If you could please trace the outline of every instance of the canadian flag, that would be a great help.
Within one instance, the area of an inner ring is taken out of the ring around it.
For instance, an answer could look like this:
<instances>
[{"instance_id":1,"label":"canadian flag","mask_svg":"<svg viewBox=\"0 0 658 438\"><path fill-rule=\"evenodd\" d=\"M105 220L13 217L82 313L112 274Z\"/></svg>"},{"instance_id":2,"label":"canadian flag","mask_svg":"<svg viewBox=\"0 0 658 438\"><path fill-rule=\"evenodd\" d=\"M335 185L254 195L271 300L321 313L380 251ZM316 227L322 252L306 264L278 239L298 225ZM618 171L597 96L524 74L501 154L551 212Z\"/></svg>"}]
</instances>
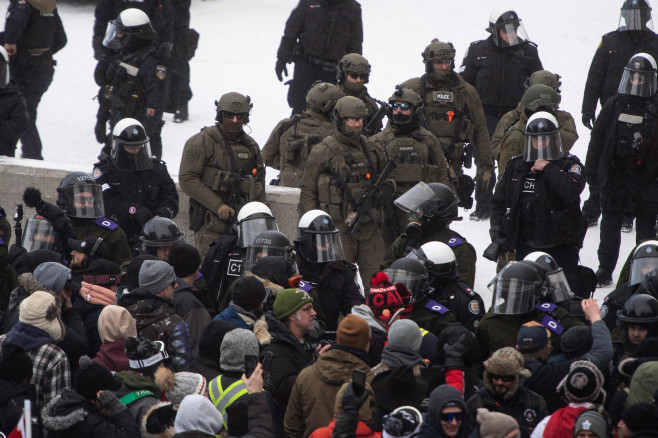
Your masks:
<instances>
[{"instance_id":1,"label":"canadian flag","mask_svg":"<svg viewBox=\"0 0 658 438\"><path fill-rule=\"evenodd\" d=\"M24 404L23 414L20 419L17 425L8 436L7 438L32 438L31 429L31 400L25 400L25 406Z\"/></svg>"}]
</instances>

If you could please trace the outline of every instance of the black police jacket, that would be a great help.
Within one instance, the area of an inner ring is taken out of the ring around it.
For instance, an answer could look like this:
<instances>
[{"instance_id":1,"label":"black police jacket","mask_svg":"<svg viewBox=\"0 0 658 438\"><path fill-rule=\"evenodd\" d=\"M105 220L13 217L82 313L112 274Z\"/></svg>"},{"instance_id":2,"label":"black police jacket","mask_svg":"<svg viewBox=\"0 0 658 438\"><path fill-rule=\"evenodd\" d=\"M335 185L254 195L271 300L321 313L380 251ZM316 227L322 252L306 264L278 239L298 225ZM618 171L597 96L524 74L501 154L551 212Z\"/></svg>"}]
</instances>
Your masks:
<instances>
[{"instance_id":1,"label":"black police jacket","mask_svg":"<svg viewBox=\"0 0 658 438\"><path fill-rule=\"evenodd\" d=\"M491 205L492 209L490 234L495 238L499 237L505 240L503 247L508 251L514 250L519 242L537 248L543 248L568 244L581 245L585 230L584 220L580 207L580 194L586 185L581 163L576 156L569 155L560 159L549 162L542 172L533 173L529 171L535 162L523 162L523 156L518 156L510 160L500 180L496 186Z\"/></svg>"},{"instance_id":2,"label":"black police jacket","mask_svg":"<svg viewBox=\"0 0 658 438\"><path fill-rule=\"evenodd\" d=\"M28 124L28 116L26 102L23 96L18 89L13 83L9 83L6 88L0 88L0 155L9 155L13 157L17 141L27 128Z\"/></svg>"},{"instance_id":3,"label":"black police jacket","mask_svg":"<svg viewBox=\"0 0 658 438\"><path fill-rule=\"evenodd\" d=\"M656 57L658 53L658 35L652 31L613 31L602 36L602 40L597 49L591 63L585 87L581 114L595 115L597 101L603 107L607 100L616 94L625 67L630 59L634 54L644 52Z\"/></svg>"},{"instance_id":4,"label":"black police jacket","mask_svg":"<svg viewBox=\"0 0 658 438\"><path fill-rule=\"evenodd\" d=\"M478 41L471 44L464 58L460 72L463 79L475 87L480 97L485 113L500 116L515 108L523 95L525 91L524 83L531 74L543 68L538 53L536 44L529 41L510 47L499 47L495 45L491 36L485 40Z\"/></svg>"},{"instance_id":5,"label":"black police jacket","mask_svg":"<svg viewBox=\"0 0 658 438\"><path fill-rule=\"evenodd\" d=\"M362 53L363 29L360 3L353 0L300 0L299 4L291 13L286 23L283 36L277 54L277 58L286 62L294 62L296 55L308 56L317 61L336 62L341 59L343 55L350 53Z\"/></svg>"}]
</instances>

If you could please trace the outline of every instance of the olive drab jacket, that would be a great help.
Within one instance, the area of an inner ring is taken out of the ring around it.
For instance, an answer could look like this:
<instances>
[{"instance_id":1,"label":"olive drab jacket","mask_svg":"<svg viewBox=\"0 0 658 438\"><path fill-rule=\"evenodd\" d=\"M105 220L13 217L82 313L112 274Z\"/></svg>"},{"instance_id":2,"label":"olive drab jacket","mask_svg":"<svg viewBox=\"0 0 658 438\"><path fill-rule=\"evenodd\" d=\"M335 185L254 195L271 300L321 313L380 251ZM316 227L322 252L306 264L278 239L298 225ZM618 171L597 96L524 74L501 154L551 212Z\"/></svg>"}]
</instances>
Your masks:
<instances>
[{"instance_id":1,"label":"olive drab jacket","mask_svg":"<svg viewBox=\"0 0 658 438\"><path fill-rule=\"evenodd\" d=\"M206 127L199 133L191 137L185 144L179 172L179 180L182 190L206 209L204 225L212 232L227 233L230 229L228 222L220 219L216 213L223 204L228 204L237 212L244 204L256 200L264 200L265 194L264 189L265 171L259 145L243 131L235 140L228 139L217 126Z\"/></svg>"},{"instance_id":2,"label":"olive drab jacket","mask_svg":"<svg viewBox=\"0 0 658 438\"><path fill-rule=\"evenodd\" d=\"M453 72L445 83L435 84L427 74L419 78L413 78L403 83L402 87L411 89L420 94L424 101L426 118L430 129L437 137L443 148L448 162L453 169L461 167L462 145L468 142L474 143L478 160L478 166L484 171L489 171L493 169L493 162L489 135L487 130L486 121L481 101L475 88L464 80L461 76Z\"/></svg>"},{"instance_id":3,"label":"olive drab jacket","mask_svg":"<svg viewBox=\"0 0 658 438\"><path fill-rule=\"evenodd\" d=\"M323 114L313 109L309 109L300 114L280 121L270 135L262 150L263 159L266 165L281 171L279 185L289 187L300 187L304 166L312 148L333 132L333 123Z\"/></svg>"}]
</instances>

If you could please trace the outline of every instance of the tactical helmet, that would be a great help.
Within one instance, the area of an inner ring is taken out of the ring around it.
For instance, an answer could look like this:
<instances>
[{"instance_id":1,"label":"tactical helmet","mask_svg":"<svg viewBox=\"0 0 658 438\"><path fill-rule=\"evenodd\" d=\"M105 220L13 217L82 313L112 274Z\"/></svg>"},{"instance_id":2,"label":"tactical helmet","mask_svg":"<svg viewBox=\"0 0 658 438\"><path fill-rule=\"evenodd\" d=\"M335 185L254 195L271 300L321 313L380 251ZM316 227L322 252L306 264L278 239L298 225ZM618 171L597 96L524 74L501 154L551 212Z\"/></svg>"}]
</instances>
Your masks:
<instances>
[{"instance_id":1,"label":"tactical helmet","mask_svg":"<svg viewBox=\"0 0 658 438\"><path fill-rule=\"evenodd\" d=\"M360 99L352 96L345 96L340 98L337 102L335 106L335 113L339 119L344 119L349 117L356 118L364 118L368 115L368 111L366 106L364 102Z\"/></svg>"},{"instance_id":2,"label":"tactical helmet","mask_svg":"<svg viewBox=\"0 0 658 438\"><path fill-rule=\"evenodd\" d=\"M115 20L109 21L103 42L103 46L115 50L121 49L127 45L131 38L150 40L155 38L156 34L152 26L148 15L142 10L135 8L129 8L122 11Z\"/></svg>"},{"instance_id":3,"label":"tactical helmet","mask_svg":"<svg viewBox=\"0 0 658 438\"><path fill-rule=\"evenodd\" d=\"M454 253L450 247L442 242L432 241L424 244L417 248L412 250L406 257L420 261L426 268L430 277L430 284L437 282L441 283L458 279L457 263Z\"/></svg>"},{"instance_id":4,"label":"tactical helmet","mask_svg":"<svg viewBox=\"0 0 658 438\"><path fill-rule=\"evenodd\" d=\"M0 46L0 88L4 88L8 85L10 77L9 64L9 58L8 54L5 49L1 44Z\"/></svg>"},{"instance_id":5,"label":"tactical helmet","mask_svg":"<svg viewBox=\"0 0 658 438\"><path fill-rule=\"evenodd\" d=\"M628 326L637 325L647 327L649 330L647 337L652 337L656 335L658 324L658 299L650 295L642 294L635 294L628 299L621 310L617 310L617 315L618 325L625 334Z\"/></svg>"},{"instance_id":6,"label":"tactical helmet","mask_svg":"<svg viewBox=\"0 0 658 438\"><path fill-rule=\"evenodd\" d=\"M555 90L559 95L561 92L561 83L560 79L561 77L559 74L550 72L546 70L538 70L531 75L525 83L526 89L533 85L538 84L543 84L549 86Z\"/></svg>"},{"instance_id":7,"label":"tactical helmet","mask_svg":"<svg viewBox=\"0 0 658 438\"><path fill-rule=\"evenodd\" d=\"M625 0L622 6L619 22L618 30L623 31L640 31L648 29L653 29L651 14L652 9L647 0Z\"/></svg>"},{"instance_id":8,"label":"tactical helmet","mask_svg":"<svg viewBox=\"0 0 658 438\"><path fill-rule=\"evenodd\" d=\"M126 118L118 121L112 132L112 142L111 157L112 161L117 168L121 170L135 171L151 169L153 165L150 146L150 140L144 129L143 125L137 120L132 118Z\"/></svg>"},{"instance_id":9,"label":"tactical helmet","mask_svg":"<svg viewBox=\"0 0 658 438\"><path fill-rule=\"evenodd\" d=\"M278 231L278 226L276 220L273 216L271 211L268 206L260 202L254 201L246 204L239 210L237 217L237 223L236 225L238 237L238 246L242 248L246 248L253 243L254 239L261 233L268 230L273 230Z\"/></svg>"},{"instance_id":10,"label":"tactical helmet","mask_svg":"<svg viewBox=\"0 0 658 438\"><path fill-rule=\"evenodd\" d=\"M316 81L309 90L306 96L306 102L308 107L324 114L328 114L335 106L336 102L343 96L343 92L336 85L329 83L320 81Z\"/></svg>"},{"instance_id":11,"label":"tactical helmet","mask_svg":"<svg viewBox=\"0 0 658 438\"><path fill-rule=\"evenodd\" d=\"M407 88L402 88L398 84L395 91L388 101L390 105L394 105L398 102L402 102L411 105L410 113L406 114L401 111L396 111L393 109L389 108L389 114L388 116L392 125L400 128L407 127L410 129L415 129L418 124L418 109L422 110L422 98L414 91Z\"/></svg>"},{"instance_id":12,"label":"tactical helmet","mask_svg":"<svg viewBox=\"0 0 658 438\"><path fill-rule=\"evenodd\" d=\"M295 243L301 257L305 260L312 263L324 263L334 261L344 260L343 250L339 231L336 227L331 217L325 212L321 210L310 210L301 217L298 224L299 238Z\"/></svg>"},{"instance_id":13,"label":"tactical helmet","mask_svg":"<svg viewBox=\"0 0 658 438\"><path fill-rule=\"evenodd\" d=\"M630 269L630 275L629 284L633 285L641 283L649 272L658 267L658 240L650 240L644 242L637 246L633 253Z\"/></svg>"},{"instance_id":14,"label":"tactical helmet","mask_svg":"<svg viewBox=\"0 0 658 438\"><path fill-rule=\"evenodd\" d=\"M411 89L407 88L402 88L399 84L392 96L388 100L389 104L392 104L397 101L405 102L415 107L419 106L423 103L422 99L418 93Z\"/></svg>"},{"instance_id":15,"label":"tactical helmet","mask_svg":"<svg viewBox=\"0 0 658 438\"><path fill-rule=\"evenodd\" d=\"M451 42L442 42L435 38L430 43L421 54L426 67L426 72L430 73L434 70L432 65L434 61L449 60L453 60L451 65L454 70L454 60L456 52L454 46Z\"/></svg>"},{"instance_id":16,"label":"tactical helmet","mask_svg":"<svg viewBox=\"0 0 658 438\"><path fill-rule=\"evenodd\" d=\"M561 101L560 95L550 86L542 84L536 84L530 86L523 95L521 101L526 110L530 111L531 114L541 110L547 111L554 113L558 108Z\"/></svg>"},{"instance_id":17,"label":"tactical helmet","mask_svg":"<svg viewBox=\"0 0 658 438\"><path fill-rule=\"evenodd\" d=\"M524 141L525 145L524 156L524 160L530 162L537 160L556 160L562 158L564 154L561 141L559 126L557 120L551 113L540 111L531 116L528 120L524 134Z\"/></svg>"},{"instance_id":18,"label":"tactical helmet","mask_svg":"<svg viewBox=\"0 0 658 438\"><path fill-rule=\"evenodd\" d=\"M559 303L574 298L574 295L567 280L562 268L560 268L554 259L550 254L540 251L536 251L527 255L524 260L532 261L539 265L546 273L545 277L546 283L546 290L542 297L553 303Z\"/></svg>"},{"instance_id":19,"label":"tactical helmet","mask_svg":"<svg viewBox=\"0 0 658 438\"><path fill-rule=\"evenodd\" d=\"M221 123L223 119L223 115L227 113L238 114L244 114L245 123L249 123L249 115L253 105L251 102L251 98L247 95L246 96L236 92L230 92L221 96L219 100L215 102L217 112L216 121Z\"/></svg>"},{"instance_id":20,"label":"tactical helmet","mask_svg":"<svg viewBox=\"0 0 658 438\"><path fill-rule=\"evenodd\" d=\"M655 95L658 88L657 84L656 69L656 62L652 55L645 53L638 53L629 60L624 70L619 86L618 93L623 94L647 98Z\"/></svg>"},{"instance_id":21,"label":"tactical helmet","mask_svg":"<svg viewBox=\"0 0 658 438\"><path fill-rule=\"evenodd\" d=\"M367 76L363 79L363 84L368 83L371 70L371 66L366 58L356 53L351 53L343 56L337 63L337 83L342 84L345 80L346 73L354 73Z\"/></svg>"},{"instance_id":22,"label":"tactical helmet","mask_svg":"<svg viewBox=\"0 0 658 438\"><path fill-rule=\"evenodd\" d=\"M170 219L162 217L158 217L150 220L144 225L139 239L141 243L141 249L142 253L153 255L158 257L164 260L168 260L168 249L172 246L184 242L185 233L181 231L176 223Z\"/></svg>"},{"instance_id":23,"label":"tactical helmet","mask_svg":"<svg viewBox=\"0 0 658 438\"><path fill-rule=\"evenodd\" d=\"M281 232L274 230L269 230L260 233L254 240L252 244L248 246L246 257L246 270L250 270L258 260L265 257L274 256L282 257L287 261L292 260L293 253L291 244L287 237Z\"/></svg>"},{"instance_id":24,"label":"tactical helmet","mask_svg":"<svg viewBox=\"0 0 658 438\"><path fill-rule=\"evenodd\" d=\"M52 224L46 219L40 215L36 215L32 218L28 219L23 233L21 245L28 253L35 250L50 250L56 247L58 240L58 235L53 228Z\"/></svg>"},{"instance_id":25,"label":"tactical helmet","mask_svg":"<svg viewBox=\"0 0 658 438\"><path fill-rule=\"evenodd\" d=\"M491 33L494 44L499 47L507 47L517 45L528 39L525 29L521 20L516 12L504 7L497 7L492 12L489 19L489 26L487 30ZM505 37L501 36L501 33L505 35Z\"/></svg>"},{"instance_id":26,"label":"tactical helmet","mask_svg":"<svg viewBox=\"0 0 658 438\"><path fill-rule=\"evenodd\" d=\"M523 314L532 311L538 302L542 292L543 281L537 270L528 264L515 262L511 262L503 268L489 284L489 287L493 286L492 303L492 312L500 314Z\"/></svg>"},{"instance_id":27,"label":"tactical helmet","mask_svg":"<svg viewBox=\"0 0 658 438\"><path fill-rule=\"evenodd\" d=\"M421 181L394 201L395 205L419 219L429 218L434 222L443 222L448 223L460 219L458 213L457 198L452 190L446 185L439 183L425 183Z\"/></svg>"},{"instance_id":28,"label":"tactical helmet","mask_svg":"<svg viewBox=\"0 0 658 438\"><path fill-rule=\"evenodd\" d=\"M58 196L56 203L69 217L84 218L96 218L104 215L104 208L101 184L97 184L92 175L82 172L73 172L64 177L57 188Z\"/></svg>"},{"instance_id":29,"label":"tactical helmet","mask_svg":"<svg viewBox=\"0 0 658 438\"><path fill-rule=\"evenodd\" d=\"M415 258L404 257L395 261L384 271L389 277L389 281L394 284L403 283L411 293L414 302L420 302L430 291L428 271L423 263Z\"/></svg>"}]
</instances>

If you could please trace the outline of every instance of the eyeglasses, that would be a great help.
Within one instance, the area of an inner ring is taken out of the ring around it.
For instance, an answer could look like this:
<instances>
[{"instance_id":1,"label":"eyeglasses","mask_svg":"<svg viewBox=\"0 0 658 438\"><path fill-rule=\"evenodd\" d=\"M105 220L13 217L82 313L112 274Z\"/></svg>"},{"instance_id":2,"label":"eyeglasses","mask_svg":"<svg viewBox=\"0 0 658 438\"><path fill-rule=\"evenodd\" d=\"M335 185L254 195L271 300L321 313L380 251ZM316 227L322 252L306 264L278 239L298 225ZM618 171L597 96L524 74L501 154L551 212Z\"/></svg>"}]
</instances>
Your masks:
<instances>
[{"instance_id":1,"label":"eyeglasses","mask_svg":"<svg viewBox=\"0 0 658 438\"><path fill-rule=\"evenodd\" d=\"M457 421L462 421L463 419L464 413L462 412L456 412L452 413L441 413L440 416L441 421L448 422L452 422L453 419Z\"/></svg>"},{"instance_id":2,"label":"eyeglasses","mask_svg":"<svg viewBox=\"0 0 658 438\"><path fill-rule=\"evenodd\" d=\"M348 75L351 79L356 80L360 78L360 79L365 81L366 80L369 78L369 74L365 73L361 74L355 73L348 73Z\"/></svg>"},{"instance_id":3,"label":"eyeglasses","mask_svg":"<svg viewBox=\"0 0 658 438\"><path fill-rule=\"evenodd\" d=\"M411 105L407 103L395 103L391 105L391 106L393 110L399 110L406 111L411 109Z\"/></svg>"},{"instance_id":4,"label":"eyeglasses","mask_svg":"<svg viewBox=\"0 0 658 438\"><path fill-rule=\"evenodd\" d=\"M172 288L174 288L175 289L177 285L177 281L175 279L171 284Z\"/></svg>"},{"instance_id":5,"label":"eyeglasses","mask_svg":"<svg viewBox=\"0 0 658 438\"><path fill-rule=\"evenodd\" d=\"M314 305L310 304L304 307L300 308L300 310L307 312L311 312L313 310L313 306Z\"/></svg>"},{"instance_id":6,"label":"eyeglasses","mask_svg":"<svg viewBox=\"0 0 658 438\"><path fill-rule=\"evenodd\" d=\"M493 374L491 373L489 374L492 380L500 380L508 383L514 381L515 377L516 376L507 375L503 375Z\"/></svg>"},{"instance_id":7,"label":"eyeglasses","mask_svg":"<svg viewBox=\"0 0 658 438\"><path fill-rule=\"evenodd\" d=\"M237 113L225 112L224 114L226 118L230 119L237 118L237 120L242 120L245 118L245 114L243 113Z\"/></svg>"}]
</instances>

